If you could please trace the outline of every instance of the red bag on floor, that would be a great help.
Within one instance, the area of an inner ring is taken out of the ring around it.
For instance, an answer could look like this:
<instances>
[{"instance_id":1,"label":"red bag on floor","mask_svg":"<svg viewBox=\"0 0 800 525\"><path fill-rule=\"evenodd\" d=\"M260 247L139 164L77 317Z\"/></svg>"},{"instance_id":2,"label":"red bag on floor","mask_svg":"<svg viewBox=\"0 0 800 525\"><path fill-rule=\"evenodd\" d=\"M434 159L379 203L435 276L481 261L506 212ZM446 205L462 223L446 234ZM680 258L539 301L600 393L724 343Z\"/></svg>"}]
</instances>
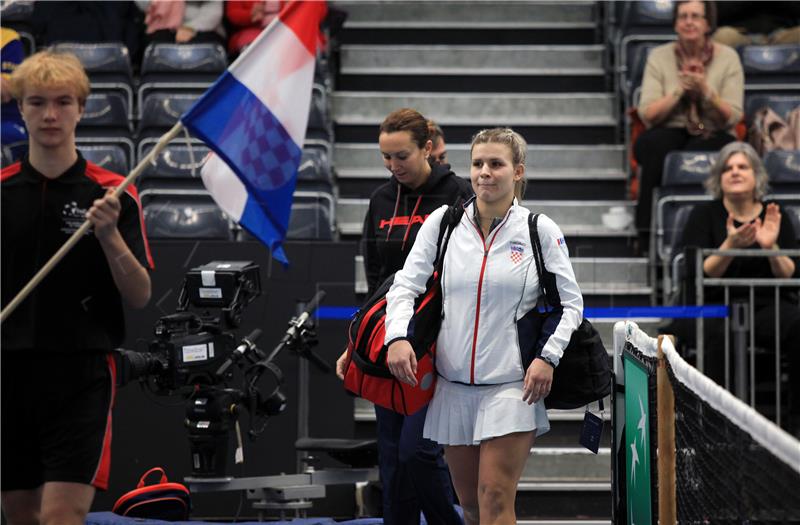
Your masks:
<instances>
[{"instance_id":1,"label":"red bag on floor","mask_svg":"<svg viewBox=\"0 0 800 525\"><path fill-rule=\"evenodd\" d=\"M113 506L112 511L121 516L172 521L184 521L188 520L191 508L189 491L184 485L179 483L169 482L163 468L156 467L149 470L141 477L136 489L129 492L120 497ZM161 473L158 483L146 485L146 478L153 473Z\"/></svg>"},{"instance_id":2,"label":"red bag on floor","mask_svg":"<svg viewBox=\"0 0 800 525\"><path fill-rule=\"evenodd\" d=\"M413 414L428 404L433 395L436 380L435 363L435 348L441 323L442 297L440 282L442 266L449 236L449 232L459 223L464 210L463 205L449 207L442 218L437 245L437 256L434 263L434 273L428 281L425 292L416 299L412 321L414 329L409 341L414 349L417 361L416 387L401 382L392 375L386 364L388 348L384 345L386 310L386 296L394 281L394 275L389 276L352 319L348 332L347 362L344 383L346 390L375 404L405 415Z\"/></svg>"}]
</instances>

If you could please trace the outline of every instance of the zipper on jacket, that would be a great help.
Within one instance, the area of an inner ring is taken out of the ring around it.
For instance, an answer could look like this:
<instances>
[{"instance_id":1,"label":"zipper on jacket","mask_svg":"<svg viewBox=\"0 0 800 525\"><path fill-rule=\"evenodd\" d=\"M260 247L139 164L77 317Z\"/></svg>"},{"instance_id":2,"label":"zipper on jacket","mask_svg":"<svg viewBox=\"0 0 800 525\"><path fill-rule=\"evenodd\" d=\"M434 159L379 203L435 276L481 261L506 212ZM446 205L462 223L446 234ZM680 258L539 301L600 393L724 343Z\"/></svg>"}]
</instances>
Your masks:
<instances>
[{"instance_id":1,"label":"zipper on jacket","mask_svg":"<svg viewBox=\"0 0 800 525\"><path fill-rule=\"evenodd\" d=\"M483 243L484 248L482 264L480 273L477 294L475 321L474 325L472 349L471 353L470 376L470 385L475 385L475 364L480 313L482 288L483 281L488 258L488 254L494 241L503 225L505 224L508 218L508 212L504 221L495 228L494 233L487 248L486 242L480 227L476 225L470 220L470 222L476 229Z\"/></svg>"}]
</instances>

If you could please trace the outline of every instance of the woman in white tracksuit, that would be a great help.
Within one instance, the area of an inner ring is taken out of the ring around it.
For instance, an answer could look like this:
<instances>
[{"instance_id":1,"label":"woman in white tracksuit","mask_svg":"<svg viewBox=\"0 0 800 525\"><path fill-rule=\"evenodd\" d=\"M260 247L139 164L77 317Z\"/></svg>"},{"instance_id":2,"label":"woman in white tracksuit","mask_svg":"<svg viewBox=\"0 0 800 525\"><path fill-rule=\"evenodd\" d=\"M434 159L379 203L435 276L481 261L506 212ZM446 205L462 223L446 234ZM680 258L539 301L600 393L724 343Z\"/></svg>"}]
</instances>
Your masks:
<instances>
[{"instance_id":1,"label":"woman in white tracksuit","mask_svg":"<svg viewBox=\"0 0 800 525\"><path fill-rule=\"evenodd\" d=\"M518 133L504 127L480 131L472 141L471 182L477 198L467 203L459 225L452 232L445 257L443 272L443 319L437 343L436 366L439 380L425 420L424 437L445 445L445 454L468 525L515 523L514 506L516 488L535 437L550 429L543 401L550 389L554 370L572 334L582 320L583 300L574 276L564 238L558 226L546 216L539 216L538 229L546 268L555 275L562 311L553 328L541 336L546 341L539 356L525 370L515 322L536 305L540 290L528 225L528 210L519 205L525 186L525 141ZM446 206L434 211L423 225L402 270L398 272L387 298L386 341L389 345L387 364L397 379L415 385L416 358L407 337L415 298L424 291L433 267L439 226Z\"/></svg>"}]
</instances>

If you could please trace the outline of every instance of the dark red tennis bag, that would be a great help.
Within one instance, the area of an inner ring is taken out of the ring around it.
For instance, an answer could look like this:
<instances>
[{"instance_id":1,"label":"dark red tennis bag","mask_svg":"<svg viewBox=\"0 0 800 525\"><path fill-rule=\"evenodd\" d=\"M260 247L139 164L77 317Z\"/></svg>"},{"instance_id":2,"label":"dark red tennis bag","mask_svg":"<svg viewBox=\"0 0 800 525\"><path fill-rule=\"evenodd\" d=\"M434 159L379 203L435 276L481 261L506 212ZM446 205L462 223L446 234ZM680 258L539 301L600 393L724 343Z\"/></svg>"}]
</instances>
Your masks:
<instances>
[{"instance_id":1,"label":"dark red tennis bag","mask_svg":"<svg viewBox=\"0 0 800 525\"><path fill-rule=\"evenodd\" d=\"M409 341L414 349L417 361L416 386L411 386L396 379L389 370L386 364L388 348L384 345L386 312L386 296L394 281L394 274L389 276L355 315L348 330L348 356L344 382L346 390L375 404L405 415L413 414L428 404L433 395L436 380L435 363L436 342L442 318L442 293L440 283L444 256L450 235L445 236L446 232L451 231L459 223L464 210L461 203L448 208L442 219L437 244L437 254L434 264L434 272L427 284L426 291L417 298L412 319L409 325Z\"/></svg>"},{"instance_id":2,"label":"dark red tennis bag","mask_svg":"<svg viewBox=\"0 0 800 525\"><path fill-rule=\"evenodd\" d=\"M191 509L189 490L182 484L168 481L165 471L160 467L156 467L149 470L141 477L136 489L129 492L120 497L113 506L111 511L122 516L170 521L184 521L188 520ZM146 478L153 473L160 473L159 483L147 485Z\"/></svg>"}]
</instances>

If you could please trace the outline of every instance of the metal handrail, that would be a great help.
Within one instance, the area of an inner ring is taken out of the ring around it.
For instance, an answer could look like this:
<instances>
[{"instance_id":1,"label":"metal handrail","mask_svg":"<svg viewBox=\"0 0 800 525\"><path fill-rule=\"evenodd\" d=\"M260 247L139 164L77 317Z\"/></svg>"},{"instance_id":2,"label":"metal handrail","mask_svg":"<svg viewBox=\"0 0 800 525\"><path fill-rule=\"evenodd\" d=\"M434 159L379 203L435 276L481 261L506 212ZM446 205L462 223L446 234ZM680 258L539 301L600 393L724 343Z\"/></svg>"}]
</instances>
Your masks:
<instances>
[{"instance_id":1,"label":"metal handrail","mask_svg":"<svg viewBox=\"0 0 800 525\"><path fill-rule=\"evenodd\" d=\"M780 293L782 288L791 286L800 287L800 278L712 278L704 276L703 263L706 256L713 255L721 255L737 257L773 257L777 256L800 257L800 249L755 250L749 249L697 249L695 256L695 290L697 305L704 304L704 286L724 287L724 304L730 305L730 287L749 288L748 300L749 356L749 405L755 407L755 288L772 288L775 308L775 410L776 424L781 425L781 410L780 397L781 391L780 368L781 349L780 334ZM730 315L724 319L724 374L725 388L730 390ZM704 369L704 318L696 319L697 367L702 373ZM737 395L746 402L743 376L737 375ZM741 369L736 371L738 375L742 373Z\"/></svg>"}]
</instances>

